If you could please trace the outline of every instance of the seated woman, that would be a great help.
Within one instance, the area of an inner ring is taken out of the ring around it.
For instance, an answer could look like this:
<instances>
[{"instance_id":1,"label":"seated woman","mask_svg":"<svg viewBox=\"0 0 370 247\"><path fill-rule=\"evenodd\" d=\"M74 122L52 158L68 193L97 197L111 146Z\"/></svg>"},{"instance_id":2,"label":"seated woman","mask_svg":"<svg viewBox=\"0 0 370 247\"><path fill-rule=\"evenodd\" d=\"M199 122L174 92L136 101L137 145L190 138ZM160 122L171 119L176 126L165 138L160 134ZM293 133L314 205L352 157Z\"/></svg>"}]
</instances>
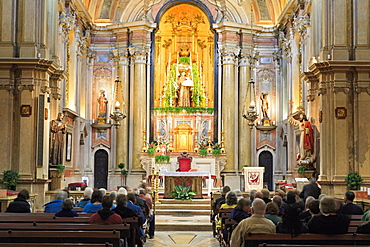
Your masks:
<instances>
[{"instance_id":1,"label":"seated woman","mask_svg":"<svg viewBox=\"0 0 370 247\"><path fill-rule=\"evenodd\" d=\"M234 208L229 217L229 219L232 219L238 222L238 223L242 220L251 216L250 209L250 202L249 200L245 198L241 198L238 202L236 207Z\"/></svg>"},{"instance_id":2,"label":"seated woman","mask_svg":"<svg viewBox=\"0 0 370 247\"><path fill-rule=\"evenodd\" d=\"M86 187L84 191L84 199L83 199L77 204L77 208L78 207L82 208L86 206L86 204L90 202L93 191L94 190L90 187Z\"/></svg>"},{"instance_id":3,"label":"seated woman","mask_svg":"<svg viewBox=\"0 0 370 247\"><path fill-rule=\"evenodd\" d=\"M82 212L85 213L95 213L102 209L102 205L103 195L101 191L99 190L95 190L92 195L91 202L89 203L87 203Z\"/></svg>"},{"instance_id":4,"label":"seated woman","mask_svg":"<svg viewBox=\"0 0 370 247\"><path fill-rule=\"evenodd\" d=\"M19 192L17 197L14 201L10 203L6 211L8 213L31 213L30 208L30 204L26 201L30 198L29 196L29 192L25 189L24 189Z\"/></svg>"},{"instance_id":5,"label":"seated woman","mask_svg":"<svg viewBox=\"0 0 370 247\"><path fill-rule=\"evenodd\" d=\"M270 202L266 204L266 210L265 208L266 215L265 213L264 217L270 220L276 225L280 222L282 221L282 217L281 219L278 215L279 213L279 209L275 202Z\"/></svg>"},{"instance_id":6,"label":"seated woman","mask_svg":"<svg viewBox=\"0 0 370 247\"><path fill-rule=\"evenodd\" d=\"M71 199L67 198L63 200L62 206L62 210L56 213L55 212L55 217L77 217L79 216L76 212L72 210L73 208L73 203Z\"/></svg>"},{"instance_id":7,"label":"seated woman","mask_svg":"<svg viewBox=\"0 0 370 247\"><path fill-rule=\"evenodd\" d=\"M230 191L230 192L227 193L225 199L226 199L224 204L221 205L220 210L223 209L232 209L236 207L237 205L237 197L235 193ZM218 218L217 227L218 229L222 228L222 222L220 214L219 213Z\"/></svg>"}]
</instances>

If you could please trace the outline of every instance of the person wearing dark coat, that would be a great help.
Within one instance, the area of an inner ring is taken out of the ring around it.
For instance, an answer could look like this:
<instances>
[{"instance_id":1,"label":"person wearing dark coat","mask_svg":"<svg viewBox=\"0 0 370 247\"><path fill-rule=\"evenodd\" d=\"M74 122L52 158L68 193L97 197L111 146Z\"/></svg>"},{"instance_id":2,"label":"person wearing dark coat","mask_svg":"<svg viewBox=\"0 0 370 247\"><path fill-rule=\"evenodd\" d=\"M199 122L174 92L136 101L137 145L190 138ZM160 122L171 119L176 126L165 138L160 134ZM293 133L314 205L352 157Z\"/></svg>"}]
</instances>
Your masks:
<instances>
[{"instance_id":1,"label":"person wearing dark coat","mask_svg":"<svg viewBox=\"0 0 370 247\"><path fill-rule=\"evenodd\" d=\"M320 210L320 214L314 216L309 220L308 225L308 233L329 234L342 234L347 233L349 224L350 223L350 219L341 213L337 213L337 206L333 197L325 196L320 200L320 204L319 206Z\"/></svg>"},{"instance_id":2,"label":"person wearing dark coat","mask_svg":"<svg viewBox=\"0 0 370 247\"><path fill-rule=\"evenodd\" d=\"M17 197L14 201L10 203L6 211L6 212L11 213L31 213L30 208L30 204L26 201L30 198L29 196L29 192L25 189L24 189L19 192Z\"/></svg>"},{"instance_id":3,"label":"person wearing dark coat","mask_svg":"<svg viewBox=\"0 0 370 247\"><path fill-rule=\"evenodd\" d=\"M345 194L344 201L346 204L342 206L341 213L345 215L363 215L363 210L360 206L353 203L353 202L355 198L355 194L351 191L347 191Z\"/></svg>"},{"instance_id":4,"label":"person wearing dark coat","mask_svg":"<svg viewBox=\"0 0 370 247\"><path fill-rule=\"evenodd\" d=\"M242 220L251 216L250 209L250 202L248 199L242 198L238 201L238 202L236 207L234 208L229 217L229 219L232 219L238 222L238 223Z\"/></svg>"},{"instance_id":5,"label":"person wearing dark coat","mask_svg":"<svg viewBox=\"0 0 370 247\"><path fill-rule=\"evenodd\" d=\"M316 179L312 177L310 179L310 183L305 185L299 196L304 199L302 200L305 202L307 197L311 196L315 198L317 200L321 193L321 187L320 189L317 183L316 184Z\"/></svg>"},{"instance_id":6,"label":"person wearing dark coat","mask_svg":"<svg viewBox=\"0 0 370 247\"><path fill-rule=\"evenodd\" d=\"M73 208L73 203L71 199L67 198L63 201L62 206L62 210L56 213L55 216L56 217L77 217L79 216L76 212L72 210Z\"/></svg>"}]
</instances>

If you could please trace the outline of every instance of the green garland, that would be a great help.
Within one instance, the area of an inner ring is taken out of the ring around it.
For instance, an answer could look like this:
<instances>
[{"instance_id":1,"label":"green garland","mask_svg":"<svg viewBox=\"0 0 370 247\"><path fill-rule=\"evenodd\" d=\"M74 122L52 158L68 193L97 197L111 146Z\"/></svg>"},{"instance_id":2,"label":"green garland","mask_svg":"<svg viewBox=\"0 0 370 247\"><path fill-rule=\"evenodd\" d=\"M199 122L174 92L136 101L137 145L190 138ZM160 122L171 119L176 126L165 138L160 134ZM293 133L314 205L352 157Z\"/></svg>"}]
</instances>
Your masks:
<instances>
[{"instance_id":1,"label":"green garland","mask_svg":"<svg viewBox=\"0 0 370 247\"><path fill-rule=\"evenodd\" d=\"M194 85L192 91L192 101L195 102L196 106L199 107L202 105L202 101L204 100L204 91L201 80L200 79L197 63L193 63L192 65L193 81Z\"/></svg>"},{"instance_id":2,"label":"green garland","mask_svg":"<svg viewBox=\"0 0 370 247\"><path fill-rule=\"evenodd\" d=\"M155 157L155 161L156 165L158 163L169 163L170 161L170 156L168 155L156 155Z\"/></svg>"},{"instance_id":3,"label":"green garland","mask_svg":"<svg viewBox=\"0 0 370 247\"><path fill-rule=\"evenodd\" d=\"M184 109L187 113L191 113L204 112L210 114L211 114L214 112L214 108L196 107L155 107L154 110L160 113L181 113Z\"/></svg>"},{"instance_id":4,"label":"green garland","mask_svg":"<svg viewBox=\"0 0 370 247\"><path fill-rule=\"evenodd\" d=\"M177 64L173 64L171 67L169 74L169 78L167 82L167 85L165 89L166 92L165 97L165 105L169 107L175 103L175 98L177 98L177 91L176 87L177 83L176 72L177 68Z\"/></svg>"}]
</instances>

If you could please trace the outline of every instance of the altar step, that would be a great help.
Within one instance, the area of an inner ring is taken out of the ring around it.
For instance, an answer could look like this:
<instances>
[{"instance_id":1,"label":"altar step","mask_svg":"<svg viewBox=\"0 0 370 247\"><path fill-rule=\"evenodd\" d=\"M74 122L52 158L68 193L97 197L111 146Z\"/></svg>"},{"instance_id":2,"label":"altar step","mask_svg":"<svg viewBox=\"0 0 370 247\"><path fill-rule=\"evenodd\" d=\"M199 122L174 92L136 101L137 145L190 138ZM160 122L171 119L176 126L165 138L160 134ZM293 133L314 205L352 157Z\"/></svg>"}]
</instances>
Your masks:
<instances>
[{"instance_id":1,"label":"altar step","mask_svg":"<svg viewBox=\"0 0 370 247\"><path fill-rule=\"evenodd\" d=\"M160 199L161 204L156 204L156 230L163 231L189 231L190 228L193 231L212 231L212 226L210 222L210 199L196 199L189 201L182 201L171 199Z\"/></svg>"}]
</instances>

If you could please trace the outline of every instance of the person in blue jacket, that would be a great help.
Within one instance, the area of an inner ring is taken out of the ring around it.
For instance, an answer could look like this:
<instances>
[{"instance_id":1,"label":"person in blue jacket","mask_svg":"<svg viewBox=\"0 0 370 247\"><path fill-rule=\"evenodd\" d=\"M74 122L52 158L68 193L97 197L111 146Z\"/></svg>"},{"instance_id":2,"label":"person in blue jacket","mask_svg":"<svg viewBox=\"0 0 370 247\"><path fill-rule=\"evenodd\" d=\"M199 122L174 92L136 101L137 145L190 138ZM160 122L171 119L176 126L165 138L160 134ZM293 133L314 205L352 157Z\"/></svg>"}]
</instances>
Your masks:
<instances>
[{"instance_id":1,"label":"person in blue jacket","mask_svg":"<svg viewBox=\"0 0 370 247\"><path fill-rule=\"evenodd\" d=\"M62 204L64 200L65 199L69 196L68 195L66 191L59 191L57 194L56 199L45 204L44 207L44 213L56 213L62 210Z\"/></svg>"},{"instance_id":2,"label":"person in blue jacket","mask_svg":"<svg viewBox=\"0 0 370 247\"><path fill-rule=\"evenodd\" d=\"M100 190L94 190L94 192L92 194L91 200L90 202L86 204L82 212L87 213L95 213L102 209L103 194L102 193Z\"/></svg>"}]
</instances>

